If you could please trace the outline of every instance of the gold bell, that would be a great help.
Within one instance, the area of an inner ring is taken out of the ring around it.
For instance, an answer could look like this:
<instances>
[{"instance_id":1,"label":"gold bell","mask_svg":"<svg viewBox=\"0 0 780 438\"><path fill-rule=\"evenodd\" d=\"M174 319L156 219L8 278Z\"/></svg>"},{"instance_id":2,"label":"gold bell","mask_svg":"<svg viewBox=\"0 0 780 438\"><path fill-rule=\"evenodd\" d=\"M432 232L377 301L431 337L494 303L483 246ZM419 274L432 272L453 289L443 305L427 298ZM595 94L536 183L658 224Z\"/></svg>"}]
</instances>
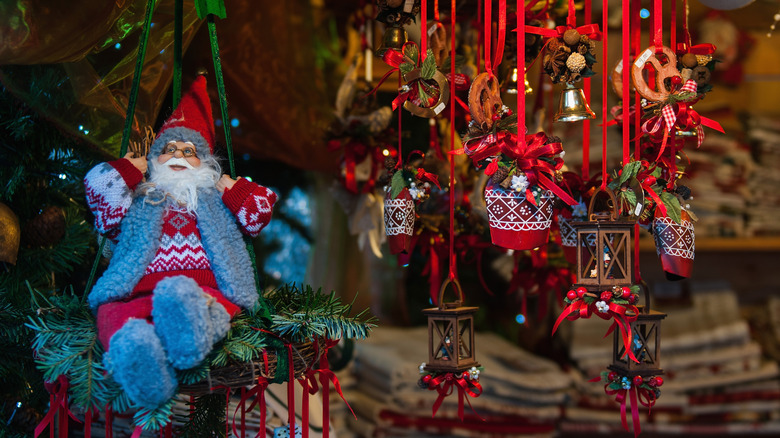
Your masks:
<instances>
[{"instance_id":1,"label":"gold bell","mask_svg":"<svg viewBox=\"0 0 780 438\"><path fill-rule=\"evenodd\" d=\"M518 71L517 67L513 67L509 72L504 82L504 91L509 94L518 94ZM527 95L533 92L533 90L531 87L526 75L524 75L524 80L525 94Z\"/></svg>"},{"instance_id":2,"label":"gold bell","mask_svg":"<svg viewBox=\"0 0 780 438\"><path fill-rule=\"evenodd\" d=\"M554 117L554 122L574 122L589 119L595 119L596 115L590 108L587 102L582 89L573 87L571 84L567 84L567 88L563 90L559 103L559 107Z\"/></svg>"},{"instance_id":3,"label":"gold bell","mask_svg":"<svg viewBox=\"0 0 780 438\"><path fill-rule=\"evenodd\" d=\"M392 26L385 29L382 43L375 53L380 59L389 50L402 51L404 45L408 40L407 32L404 28L399 26Z\"/></svg>"},{"instance_id":4,"label":"gold bell","mask_svg":"<svg viewBox=\"0 0 780 438\"><path fill-rule=\"evenodd\" d=\"M14 213L7 205L0 203L0 262L6 262L14 265L16 264L20 243L20 227L18 218Z\"/></svg>"}]
</instances>

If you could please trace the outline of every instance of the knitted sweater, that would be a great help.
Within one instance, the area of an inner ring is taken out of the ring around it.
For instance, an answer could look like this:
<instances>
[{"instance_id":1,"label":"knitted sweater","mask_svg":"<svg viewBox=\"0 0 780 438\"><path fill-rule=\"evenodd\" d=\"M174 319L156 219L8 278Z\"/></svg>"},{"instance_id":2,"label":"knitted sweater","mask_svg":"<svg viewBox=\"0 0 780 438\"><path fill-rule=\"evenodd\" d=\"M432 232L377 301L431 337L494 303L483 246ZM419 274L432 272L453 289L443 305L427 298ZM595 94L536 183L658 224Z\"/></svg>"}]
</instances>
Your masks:
<instances>
[{"instance_id":1,"label":"knitted sweater","mask_svg":"<svg viewBox=\"0 0 780 438\"><path fill-rule=\"evenodd\" d=\"M217 289L217 282L212 271L211 263L203 246L196 215L168 208L163 216L162 231L156 251L138 283L132 293L151 291L160 279L175 275L185 275L194 279L200 285ZM132 202L133 192L143 176L127 159L101 164L92 169L85 178L86 191L88 204L96 219L96 228L116 242L120 239L120 225ZM272 208L277 198L276 194L266 188L240 178L231 189L225 191L221 199L234 216L241 232L255 237L271 219Z\"/></svg>"}]
</instances>

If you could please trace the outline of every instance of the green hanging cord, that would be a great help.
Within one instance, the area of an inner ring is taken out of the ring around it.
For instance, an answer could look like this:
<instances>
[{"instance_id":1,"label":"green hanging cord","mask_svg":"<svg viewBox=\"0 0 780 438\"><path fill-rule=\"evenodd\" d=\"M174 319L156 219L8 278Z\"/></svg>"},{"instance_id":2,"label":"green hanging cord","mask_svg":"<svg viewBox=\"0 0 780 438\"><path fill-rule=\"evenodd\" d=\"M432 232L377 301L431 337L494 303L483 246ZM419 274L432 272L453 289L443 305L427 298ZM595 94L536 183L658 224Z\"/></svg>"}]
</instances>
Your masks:
<instances>
[{"instance_id":1,"label":"green hanging cord","mask_svg":"<svg viewBox=\"0 0 780 438\"><path fill-rule=\"evenodd\" d=\"M128 147L138 92L140 85L141 73L144 61L149 33L151 26L151 19L154 8L155 0L148 0L146 8L145 17L137 53L137 57L131 89L129 97L125 124L120 149L119 158L124 157ZM87 297L93 284L100 258L105 246L107 238L103 235L100 239L99 248L94 261L85 289L83 300Z\"/></svg>"},{"instance_id":2,"label":"green hanging cord","mask_svg":"<svg viewBox=\"0 0 780 438\"><path fill-rule=\"evenodd\" d=\"M175 0L174 23L174 50L173 73L173 107L176 108L181 100L182 90L182 56L183 22L183 0Z\"/></svg>"},{"instance_id":3,"label":"green hanging cord","mask_svg":"<svg viewBox=\"0 0 780 438\"><path fill-rule=\"evenodd\" d=\"M217 39L214 14L209 14L207 20L212 56L213 60L219 98L222 120L222 124L225 135L225 139L231 178L236 179L236 174L232 146L229 115L228 115L226 94Z\"/></svg>"},{"instance_id":4,"label":"green hanging cord","mask_svg":"<svg viewBox=\"0 0 780 438\"><path fill-rule=\"evenodd\" d=\"M225 139L231 178L236 179L236 175L232 145L229 117L227 107L227 100L217 38L215 21L214 17L225 18L226 14L223 0L196 0L195 4L199 18L206 18L209 31L209 37L219 98L221 114L223 123L222 124L225 134ZM245 237L245 242L253 269L256 285L262 289L263 285L257 268L256 257L253 244L251 238Z\"/></svg>"}]
</instances>

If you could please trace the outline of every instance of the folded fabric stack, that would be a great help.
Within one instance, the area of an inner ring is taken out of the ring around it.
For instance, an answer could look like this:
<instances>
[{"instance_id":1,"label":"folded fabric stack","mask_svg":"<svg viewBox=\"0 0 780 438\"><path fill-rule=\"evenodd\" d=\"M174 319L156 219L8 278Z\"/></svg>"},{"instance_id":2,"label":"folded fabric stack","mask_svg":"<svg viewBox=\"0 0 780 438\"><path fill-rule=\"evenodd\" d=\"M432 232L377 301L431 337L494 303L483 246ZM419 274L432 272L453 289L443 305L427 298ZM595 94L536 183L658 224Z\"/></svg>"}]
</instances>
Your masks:
<instances>
[{"instance_id":1,"label":"folded fabric stack","mask_svg":"<svg viewBox=\"0 0 780 438\"><path fill-rule=\"evenodd\" d=\"M661 328L661 367L665 373L661 396L653 408L648 422L647 408L640 407L642 430L659 433L674 432L684 433L737 434L752 432L772 433L780 431L780 373L777 362L764 359L760 345L751 338L749 326L740 314L736 294L722 283L692 284L691 306L671 309ZM566 420L561 428L565 432L612 432L621 429L619 407L614 398L604 393L604 383L588 383L610 364L612 356L612 343L602 337L609 324L598 318L577 320L570 353L580 369L572 371L579 399L566 412Z\"/></svg>"},{"instance_id":2,"label":"folded fabric stack","mask_svg":"<svg viewBox=\"0 0 780 438\"><path fill-rule=\"evenodd\" d=\"M708 134L700 149L689 148L684 150L691 163L685 166L687 175L691 178L683 181L692 189L693 198L691 205L699 220L696 224L696 237L734 237L746 235L744 218L755 194L749 186L748 181L755 165L748 149L733 138L721 135Z\"/></svg>"},{"instance_id":3,"label":"folded fabric stack","mask_svg":"<svg viewBox=\"0 0 780 438\"><path fill-rule=\"evenodd\" d=\"M371 337L357 345L353 368L356 387L345 389L344 393L358 417L357 421L349 420L348 425L360 436L433 436L442 434L464 436L552 436L561 415L561 407L570 396L571 379L557 364L529 353L493 334L476 333L476 358L484 368L479 378L484 392L477 398L467 397L473 410L466 404L464 422L458 418L458 400L457 391L445 399L436 416L432 418L432 407L439 393L418 387L420 363L427 360L428 336L426 327L407 329L380 327L373 331Z\"/></svg>"},{"instance_id":4,"label":"folded fabric stack","mask_svg":"<svg viewBox=\"0 0 780 438\"><path fill-rule=\"evenodd\" d=\"M754 116L748 120L747 136L753 147L754 155L758 164L748 181L748 187L753 196L748 213L748 221L747 232L749 236L780 235L780 222L776 220L780 209L780 193L776 190L780 183L780 120L773 118Z\"/></svg>"}]
</instances>

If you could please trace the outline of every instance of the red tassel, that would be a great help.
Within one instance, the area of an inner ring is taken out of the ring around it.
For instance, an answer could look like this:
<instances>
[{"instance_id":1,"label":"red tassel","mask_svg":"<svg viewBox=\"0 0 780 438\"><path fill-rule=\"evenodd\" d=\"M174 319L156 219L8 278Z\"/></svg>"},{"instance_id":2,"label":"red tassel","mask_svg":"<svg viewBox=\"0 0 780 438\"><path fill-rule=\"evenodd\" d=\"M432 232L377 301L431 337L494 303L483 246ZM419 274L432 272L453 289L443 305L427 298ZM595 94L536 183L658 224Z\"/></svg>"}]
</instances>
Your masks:
<instances>
[{"instance_id":1,"label":"red tassel","mask_svg":"<svg viewBox=\"0 0 780 438\"><path fill-rule=\"evenodd\" d=\"M91 434L92 412L92 407L91 407L86 411L85 421L84 434L85 438L91 438Z\"/></svg>"}]
</instances>

